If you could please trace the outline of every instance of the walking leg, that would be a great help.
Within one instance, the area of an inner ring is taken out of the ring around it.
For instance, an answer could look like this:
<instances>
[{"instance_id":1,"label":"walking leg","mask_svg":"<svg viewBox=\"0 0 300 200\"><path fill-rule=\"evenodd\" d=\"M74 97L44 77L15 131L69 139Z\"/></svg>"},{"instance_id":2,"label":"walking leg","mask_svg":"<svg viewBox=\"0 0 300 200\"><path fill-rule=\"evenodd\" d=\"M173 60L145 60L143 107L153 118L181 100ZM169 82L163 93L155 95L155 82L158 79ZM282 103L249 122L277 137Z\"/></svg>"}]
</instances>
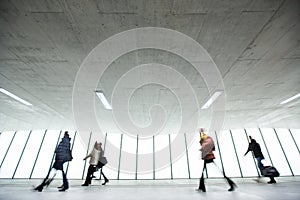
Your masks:
<instances>
[{"instance_id":1,"label":"walking leg","mask_svg":"<svg viewBox=\"0 0 300 200\"><path fill-rule=\"evenodd\" d=\"M42 192L42 191L44 187L45 186L49 186L49 185L53 179L56 173L54 175L52 178L49 178L49 176L52 170L52 168L50 168L50 170L48 172L47 176L46 176L41 184L34 188L34 190L36 190L40 192Z\"/></svg>"},{"instance_id":2,"label":"walking leg","mask_svg":"<svg viewBox=\"0 0 300 200\"><path fill-rule=\"evenodd\" d=\"M94 170L94 166L90 165L88 169L87 176L86 174L86 179L84 183L84 184L81 185L83 186L87 186L91 184L92 177Z\"/></svg>"},{"instance_id":3,"label":"walking leg","mask_svg":"<svg viewBox=\"0 0 300 200\"><path fill-rule=\"evenodd\" d=\"M275 184L276 182L274 178L275 177L270 177L270 182L269 180L268 184Z\"/></svg>"},{"instance_id":4,"label":"walking leg","mask_svg":"<svg viewBox=\"0 0 300 200\"><path fill-rule=\"evenodd\" d=\"M108 183L109 181L105 175L104 174L102 168L101 169L101 173L104 178L104 181L106 182L102 183L102 185L106 185L107 181Z\"/></svg>"},{"instance_id":5,"label":"walking leg","mask_svg":"<svg viewBox=\"0 0 300 200\"><path fill-rule=\"evenodd\" d=\"M206 168L206 161L204 161L204 164L201 176L199 184L199 188L197 189L204 191L202 192L206 192L206 190L204 180L204 171Z\"/></svg>"},{"instance_id":6,"label":"walking leg","mask_svg":"<svg viewBox=\"0 0 300 200\"><path fill-rule=\"evenodd\" d=\"M225 172L218 167L215 162L213 162L215 165L223 175L226 180L228 183L230 187L228 190L229 191L234 191L237 186L232 180L225 175Z\"/></svg>"}]
</instances>

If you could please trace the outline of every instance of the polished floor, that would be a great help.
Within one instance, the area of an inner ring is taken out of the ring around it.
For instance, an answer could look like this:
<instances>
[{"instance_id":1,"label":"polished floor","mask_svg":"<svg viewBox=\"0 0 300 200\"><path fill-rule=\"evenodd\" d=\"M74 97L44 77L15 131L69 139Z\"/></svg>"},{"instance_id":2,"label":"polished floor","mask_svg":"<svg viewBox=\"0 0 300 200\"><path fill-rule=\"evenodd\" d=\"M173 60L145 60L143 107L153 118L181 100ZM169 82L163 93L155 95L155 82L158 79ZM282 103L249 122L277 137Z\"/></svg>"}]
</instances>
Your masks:
<instances>
[{"instance_id":1,"label":"polished floor","mask_svg":"<svg viewBox=\"0 0 300 200\"><path fill-rule=\"evenodd\" d=\"M0 179L0 200L30 200L34 199L53 200L77 200L86 199L129 200L190 200L197 199L235 200L239 199L244 200L266 200L270 199L275 200L300 200L300 177L281 177L276 179L278 183L273 185L267 184L268 178L262 178L259 183L252 179L232 179L237 183L238 187L234 192L227 192L228 186L222 179L210 179L206 180L207 193L203 193L195 190L197 187L198 180L194 179L190 180L134 180L111 180L106 186L102 186L100 180L94 180L92 186L84 187L80 186L83 181L79 180L70 180L70 189L65 192L58 192L56 187L62 184L60 179L56 180L47 188L40 192L33 191L34 186L41 182L41 180L22 180Z\"/></svg>"}]
</instances>

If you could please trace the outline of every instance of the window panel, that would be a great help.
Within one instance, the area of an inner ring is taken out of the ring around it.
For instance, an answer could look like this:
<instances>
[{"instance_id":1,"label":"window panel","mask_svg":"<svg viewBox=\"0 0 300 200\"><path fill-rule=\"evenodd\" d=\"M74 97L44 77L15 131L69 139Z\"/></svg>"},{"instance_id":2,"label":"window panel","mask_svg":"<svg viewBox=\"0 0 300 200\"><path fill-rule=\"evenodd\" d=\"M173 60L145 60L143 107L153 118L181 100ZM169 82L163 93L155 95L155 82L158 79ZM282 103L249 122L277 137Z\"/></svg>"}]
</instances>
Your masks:
<instances>
[{"instance_id":1,"label":"window panel","mask_svg":"<svg viewBox=\"0 0 300 200\"><path fill-rule=\"evenodd\" d=\"M300 129L292 129L290 130L296 143L298 147L298 152L300 148ZM293 143L294 145L294 142Z\"/></svg>"},{"instance_id":2,"label":"window panel","mask_svg":"<svg viewBox=\"0 0 300 200\"><path fill-rule=\"evenodd\" d=\"M203 160L201 159L200 142L199 144L200 138L198 137L196 137L192 143L188 148L189 161L190 171L191 178L199 178L201 175L201 171L203 167Z\"/></svg>"},{"instance_id":3,"label":"window panel","mask_svg":"<svg viewBox=\"0 0 300 200\"><path fill-rule=\"evenodd\" d=\"M138 151L138 170L137 179L153 179L153 138L148 137L146 138L139 138Z\"/></svg>"},{"instance_id":4,"label":"window panel","mask_svg":"<svg viewBox=\"0 0 300 200\"><path fill-rule=\"evenodd\" d=\"M84 166L85 163L83 159L86 155L86 150L83 143L79 133L77 133L74 141L74 145L72 151L73 160L70 162L69 163L68 174L68 178L81 179L82 177L83 170ZM87 134L89 134L90 133L85 133ZM84 133L80 133L83 134L85 134ZM72 140L71 141L72 143ZM94 146L94 143L93 144ZM87 162L88 164L88 161ZM87 168L86 169L87 171Z\"/></svg>"},{"instance_id":5,"label":"window panel","mask_svg":"<svg viewBox=\"0 0 300 200\"><path fill-rule=\"evenodd\" d=\"M7 151L11 141L13 137L15 132L11 131L9 132L2 132L0 136L0 162L2 162Z\"/></svg>"},{"instance_id":6,"label":"window panel","mask_svg":"<svg viewBox=\"0 0 300 200\"><path fill-rule=\"evenodd\" d=\"M16 134L14 139L9 150L1 168L1 171L0 178L12 178L13 175L20 157L26 141L28 137L29 131L18 131Z\"/></svg>"},{"instance_id":7,"label":"window panel","mask_svg":"<svg viewBox=\"0 0 300 200\"><path fill-rule=\"evenodd\" d=\"M135 179L136 165L136 155L137 139L133 137L123 134L122 148L121 159L120 168L120 172L119 179Z\"/></svg>"},{"instance_id":8,"label":"window panel","mask_svg":"<svg viewBox=\"0 0 300 200\"><path fill-rule=\"evenodd\" d=\"M51 164L59 134L59 131L50 131L50 130L46 132L45 138L41 148L40 153L37 160L34 170L32 174L32 178L44 178L47 174ZM35 143L39 146L41 144L39 143ZM63 134L60 136L63 137ZM60 138L59 143L61 140Z\"/></svg>"},{"instance_id":9,"label":"window panel","mask_svg":"<svg viewBox=\"0 0 300 200\"><path fill-rule=\"evenodd\" d=\"M286 156L293 171L294 175L300 175L300 154L288 129L276 129L280 144L273 129L261 128L263 139L260 132L256 127L251 129L246 129L248 136L252 136L260 145L265 158L263 165L274 165L283 176L290 176L291 172L285 157ZM155 154L153 156L153 137L147 138L139 137L138 146L137 179L153 179L155 174L155 179L171 179L171 173L169 139L169 135L158 135L154 137ZM15 171L16 167L29 134L29 131L21 131L16 133L14 140L11 144L11 148L7 151L8 147L13 138L14 132L2 132L0 136L0 162L8 151L0 172L0 178L11 178ZM45 131L43 130L34 130L31 134L15 174L13 178L29 178ZM31 178L44 178L48 171L53 157L57 142L60 142L64 131L59 139L59 131L47 131L43 144ZM137 138L123 134L121 158L119 179L136 179L136 156ZM250 151L244 158L244 154L248 147L248 142L244 129L232 130L232 135L240 165L244 177L248 177L257 176L256 161L254 161ZM232 177L240 177L240 170L237 159L231 136L229 131L222 131L217 133L224 167L227 176ZM171 135L172 172L173 178L188 178L188 170L187 159L185 149L185 139L183 134L179 135ZM107 134L105 150L105 155L108 160L108 164L102 170L109 179L117 179L119 163L121 134ZM74 141L73 152L73 158L72 162L67 163L63 166L68 169L68 179L81 179L85 162L82 160L86 153L86 147L78 133L74 139L75 131L69 131L71 139L71 146ZM203 166L198 135L188 148L190 173L191 178L200 178ZM208 178L217 177L222 177L221 171L222 166L217 143L214 132L208 134L214 139L216 148L215 153L216 159L214 160L219 169L212 164L208 164L207 169ZM300 148L300 129L292 129L291 131L296 143ZM92 137L88 154L92 149L96 138ZM89 158L86 163L84 178L85 178L89 164ZM97 178L100 177L100 171L95 174ZM179 149L183 152L179 155L176 151ZM280 142L284 150L285 155L281 149ZM104 141L101 141L104 149ZM58 173L58 179L62 174ZM153 168L155 164L155 172ZM155 157L155 163L153 161Z\"/></svg>"},{"instance_id":10,"label":"window panel","mask_svg":"<svg viewBox=\"0 0 300 200\"><path fill-rule=\"evenodd\" d=\"M170 179L171 177L170 155L169 146L169 135L157 135L154 140L155 142L155 179Z\"/></svg>"},{"instance_id":11,"label":"window panel","mask_svg":"<svg viewBox=\"0 0 300 200\"><path fill-rule=\"evenodd\" d=\"M20 159L20 163L15 175L15 178L29 178L32 170L33 165L35 161L37 153L38 153L39 145L41 142L43 137L44 131L42 130L35 130L37 131L32 131L29 139L25 149L21 161Z\"/></svg>"},{"instance_id":12,"label":"window panel","mask_svg":"<svg viewBox=\"0 0 300 200\"><path fill-rule=\"evenodd\" d=\"M277 138L273 129L267 128L263 128L265 129L261 129L262 133L264 138L271 157L274 167L276 167L280 174L281 175L291 175L291 172L288 165L281 148Z\"/></svg>"},{"instance_id":13,"label":"window panel","mask_svg":"<svg viewBox=\"0 0 300 200\"><path fill-rule=\"evenodd\" d=\"M246 177L257 176L256 162L254 161L252 156L251 155L250 157L251 153L250 151L245 157L244 155L247 150L249 143L245 133L243 129L235 129L237 130L232 130L232 134L233 138L236 148L237 153L241 168L243 177Z\"/></svg>"},{"instance_id":14,"label":"window panel","mask_svg":"<svg viewBox=\"0 0 300 200\"><path fill-rule=\"evenodd\" d=\"M294 174L295 175L299 175L300 173L300 167L299 169L300 163L300 156L298 151L296 147L288 129L276 129L277 135L278 133L278 138L279 138L284 150L286 156L288 160Z\"/></svg>"},{"instance_id":15,"label":"window panel","mask_svg":"<svg viewBox=\"0 0 300 200\"><path fill-rule=\"evenodd\" d=\"M170 135L173 142L174 143L171 143L172 154L173 170L173 178L188 178L188 171L187 160L186 151L184 134L180 134L174 135L176 134L172 134ZM181 153L177 155L177 158L175 152L176 150L178 150L182 151L178 153ZM175 144L175 137L177 142Z\"/></svg>"},{"instance_id":16,"label":"window panel","mask_svg":"<svg viewBox=\"0 0 300 200\"><path fill-rule=\"evenodd\" d=\"M225 172L226 175L230 177L239 177L241 176L240 171L236 157L236 154L233 145L232 139L229 131L221 131L217 133L217 134L219 142L219 147L221 151L221 154ZM215 141L215 145L217 145L217 141Z\"/></svg>"},{"instance_id":17,"label":"window panel","mask_svg":"<svg viewBox=\"0 0 300 200\"><path fill-rule=\"evenodd\" d=\"M88 141L87 140L86 144L83 144L84 150L84 152L82 156L82 159L89 154L93 150L95 142L93 137L93 133L84 133L89 135L90 136L86 137ZM89 165L89 159L91 158L89 158L84 161L85 160L82 160L84 164L83 163L83 168L81 174L84 180L86 177ZM97 174L98 173L94 173L95 177ZM104 143L101 141L100 141L100 142ZM90 144L89 145L89 146L86 145ZM80 156L79 154L78 156Z\"/></svg>"},{"instance_id":18,"label":"window panel","mask_svg":"<svg viewBox=\"0 0 300 200\"><path fill-rule=\"evenodd\" d=\"M121 134L107 134L107 140L105 150L105 155L107 159L108 163L107 164L103 169L103 171L109 180L110 179L117 179L118 175L119 156L120 152L120 148Z\"/></svg>"}]
</instances>

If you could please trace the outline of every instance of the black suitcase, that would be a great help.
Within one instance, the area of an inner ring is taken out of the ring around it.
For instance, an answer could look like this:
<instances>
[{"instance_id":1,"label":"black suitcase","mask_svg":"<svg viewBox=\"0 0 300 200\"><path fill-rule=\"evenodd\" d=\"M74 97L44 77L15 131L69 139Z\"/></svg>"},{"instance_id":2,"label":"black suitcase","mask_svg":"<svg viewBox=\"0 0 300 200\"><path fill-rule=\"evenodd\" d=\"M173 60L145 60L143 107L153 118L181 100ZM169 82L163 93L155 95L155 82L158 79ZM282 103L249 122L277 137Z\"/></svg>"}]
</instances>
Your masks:
<instances>
[{"instance_id":1,"label":"black suitcase","mask_svg":"<svg viewBox=\"0 0 300 200\"><path fill-rule=\"evenodd\" d=\"M271 166L264 166L264 167L261 171L263 176L268 177L278 177L280 174L275 167Z\"/></svg>"}]
</instances>

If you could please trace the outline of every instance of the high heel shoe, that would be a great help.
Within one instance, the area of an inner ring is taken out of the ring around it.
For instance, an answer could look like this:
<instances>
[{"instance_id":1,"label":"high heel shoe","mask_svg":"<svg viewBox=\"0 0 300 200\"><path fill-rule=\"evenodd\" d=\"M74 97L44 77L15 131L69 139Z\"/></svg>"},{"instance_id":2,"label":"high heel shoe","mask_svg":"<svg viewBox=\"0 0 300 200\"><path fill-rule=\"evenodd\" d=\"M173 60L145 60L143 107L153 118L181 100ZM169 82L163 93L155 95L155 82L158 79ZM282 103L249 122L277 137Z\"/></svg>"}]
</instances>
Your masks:
<instances>
[{"instance_id":1,"label":"high heel shoe","mask_svg":"<svg viewBox=\"0 0 300 200\"><path fill-rule=\"evenodd\" d=\"M42 192L43 188L43 185L40 185L36 187L33 189L39 192Z\"/></svg>"},{"instance_id":2,"label":"high heel shoe","mask_svg":"<svg viewBox=\"0 0 300 200\"><path fill-rule=\"evenodd\" d=\"M229 191L232 192L230 191L234 191L237 186L232 180L225 176L225 178L230 186L231 187L227 190Z\"/></svg>"},{"instance_id":3,"label":"high heel shoe","mask_svg":"<svg viewBox=\"0 0 300 200\"><path fill-rule=\"evenodd\" d=\"M107 182L108 184L109 180L105 180L104 184L103 182L102 185L106 185Z\"/></svg>"},{"instance_id":4,"label":"high heel shoe","mask_svg":"<svg viewBox=\"0 0 300 200\"><path fill-rule=\"evenodd\" d=\"M204 192L206 192L206 189L203 176L200 178L200 182L198 190Z\"/></svg>"},{"instance_id":5,"label":"high heel shoe","mask_svg":"<svg viewBox=\"0 0 300 200\"><path fill-rule=\"evenodd\" d=\"M237 186L233 181L230 185L230 188L227 190L230 191L230 192L236 190L234 189L238 187Z\"/></svg>"}]
</instances>

